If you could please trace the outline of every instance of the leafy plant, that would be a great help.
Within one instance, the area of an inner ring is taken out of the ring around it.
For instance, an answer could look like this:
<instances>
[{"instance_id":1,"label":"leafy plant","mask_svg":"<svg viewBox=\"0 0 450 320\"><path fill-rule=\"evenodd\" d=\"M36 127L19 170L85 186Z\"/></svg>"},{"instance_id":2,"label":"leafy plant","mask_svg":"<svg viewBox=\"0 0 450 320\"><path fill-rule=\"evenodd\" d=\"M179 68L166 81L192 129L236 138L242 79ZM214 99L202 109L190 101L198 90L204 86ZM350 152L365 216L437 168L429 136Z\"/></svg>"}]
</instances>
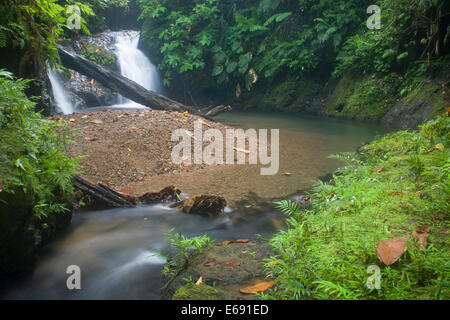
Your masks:
<instances>
[{"instance_id":1,"label":"leafy plant","mask_svg":"<svg viewBox=\"0 0 450 320\"><path fill-rule=\"evenodd\" d=\"M42 119L40 114L34 112L35 103L26 96L23 92L30 80L14 79L12 74L0 69L0 178L3 183L3 192L14 193L19 189L23 190L24 194L31 197L30 201L34 205L33 215L41 220L51 214L67 212L67 204L73 190L72 178L76 171L77 159L70 159L64 153L69 141L64 122L53 122Z\"/></svg>"}]
</instances>

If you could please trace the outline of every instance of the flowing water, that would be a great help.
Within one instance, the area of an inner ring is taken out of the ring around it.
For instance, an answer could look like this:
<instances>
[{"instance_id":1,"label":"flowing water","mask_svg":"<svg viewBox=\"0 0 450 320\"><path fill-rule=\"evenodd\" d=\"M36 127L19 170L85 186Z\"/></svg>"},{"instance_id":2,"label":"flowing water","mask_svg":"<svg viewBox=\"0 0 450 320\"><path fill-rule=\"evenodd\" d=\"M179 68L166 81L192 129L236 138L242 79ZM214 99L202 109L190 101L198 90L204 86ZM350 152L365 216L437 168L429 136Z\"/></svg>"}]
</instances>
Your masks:
<instances>
[{"instance_id":1,"label":"flowing water","mask_svg":"<svg viewBox=\"0 0 450 320\"><path fill-rule=\"evenodd\" d=\"M138 47L140 36L140 32L136 31L123 31L115 33L116 45L116 55L120 68L121 75L136 82L148 90L159 92L161 88L161 82L156 68ZM121 104L113 106L113 108L129 108L136 109L145 107L126 98L120 97Z\"/></svg>"},{"instance_id":2,"label":"flowing water","mask_svg":"<svg viewBox=\"0 0 450 320\"><path fill-rule=\"evenodd\" d=\"M228 197L236 197L240 202L229 201L230 205L222 217L211 219L181 213L160 205L150 206L141 206L137 208L75 213L71 228L49 245L39 261L33 273L15 284L3 297L10 299L160 299L162 282L161 273L165 260L160 254L169 250L163 233L173 228L187 236L208 234L213 240L220 241L241 238L251 238L257 235L267 238L284 227L283 216L266 200L279 197L296 197L286 195L311 187L313 180L330 172L343 163L326 158L329 154L341 151L353 151L361 144L371 139L376 133L377 128L348 121L316 118L311 116L270 114L257 112L233 113L220 116L221 122L238 127L271 128L280 128L280 172L287 171L292 172L290 177L279 175L262 179L251 166L229 167L208 170L190 176L177 178L182 190L191 194L221 191ZM66 286L66 281L69 276L66 272L67 266L76 265L81 268L81 290L69 291ZM165 187L173 181L168 178L156 178Z\"/></svg>"},{"instance_id":3,"label":"flowing water","mask_svg":"<svg viewBox=\"0 0 450 320\"><path fill-rule=\"evenodd\" d=\"M71 102L68 98L68 95L65 89L64 85L59 76L56 70L48 68L48 76L51 83L53 95L56 105L58 111L66 115L74 113L74 108Z\"/></svg>"}]
</instances>

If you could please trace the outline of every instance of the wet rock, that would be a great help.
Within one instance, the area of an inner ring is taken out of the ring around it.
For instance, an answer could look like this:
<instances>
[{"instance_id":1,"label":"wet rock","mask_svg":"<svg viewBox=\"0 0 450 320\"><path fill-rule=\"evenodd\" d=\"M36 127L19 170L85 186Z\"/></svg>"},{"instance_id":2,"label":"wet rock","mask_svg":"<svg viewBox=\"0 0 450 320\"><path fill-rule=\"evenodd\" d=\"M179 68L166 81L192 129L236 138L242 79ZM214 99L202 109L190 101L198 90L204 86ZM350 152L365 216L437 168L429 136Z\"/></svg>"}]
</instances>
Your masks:
<instances>
[{"instance_id":1,"label":"wet rock","mask_svg":"<svg viewBox=\"0 0 450 320\"><path fill-rule=\"evenodd\" d=\"M227 204L225 198L215 195L202 195L200 196L196 196L182 201L171 206L171 207L181 209L184 213L189 214L196 214L206 216L216 216L222 214Z\"/></svg>"},{"instance_id":2,"label":"wet rock","mask_svg":"<svg viewBox=\"0 0 450 320\"><path fill-rule=\"evenodd\" d=\"M267 242L258 240L250 240L247 242L231 242L226 245L214 245L204 249L202 253L189 258L188 262L183 270L179 271L175 277L167 279L164 298L168 299L184 297L186 299L194 299L190 293L197 293L197 288L186 286L186 279L190 278L196 281L201 277L203 284L213 286L217 290L216 294L222 298L231 300L246 299L255 299L255 295L245 295L239 292L240 289L257 283L265 279L266 275L264 269L263 259L268 258L273 254L271 247ZM204 263L213 260L218 262L213 264ZM180 287L183 294L179 293ZM199 299L203 299L201 295Z\"/></svg>"},{"instance_id":3,"label":"wet rock","mask_svg":"<svg viewBox=\"0 0 450 320\"><path fill-rule=\"evenodd\" d=\"M138 199L140 203L149 204L153 204L162 202L175 201L180 199L179 196L182 192L174 186L170 186L165 188L158 192L151 193L147 193L139 197Z\"/></svg>"},{"instance_id":4,"label":"wet rock","mask_svg":"<svg viewBox=\"0 0 450 320\"><path fill-rule=\"evenodd\" d=\"M441 84L429 82L421 85L410 93L409 95L402 99L382 118L381 123L384 128L394 130L399 130L414 129L421 124L432 118L445 112L446 109L449 105L448 98L448 94Z\"/></svg>"}]
</instances>

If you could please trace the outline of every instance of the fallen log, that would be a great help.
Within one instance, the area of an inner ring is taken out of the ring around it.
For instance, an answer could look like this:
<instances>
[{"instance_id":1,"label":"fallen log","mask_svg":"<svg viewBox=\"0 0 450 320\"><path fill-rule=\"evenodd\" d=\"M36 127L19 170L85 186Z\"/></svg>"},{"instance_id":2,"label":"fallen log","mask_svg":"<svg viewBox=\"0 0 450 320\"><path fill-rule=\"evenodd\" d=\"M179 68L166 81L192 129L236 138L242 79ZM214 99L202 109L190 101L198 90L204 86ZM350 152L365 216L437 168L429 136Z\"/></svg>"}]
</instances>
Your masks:
<instances>
[{"instance_id":1,"label":"fallen log","mask_svg":"<svg viewBox=\"0 0 450 320\"><path fill-rule=\"evenodd\" d=\"M109 188L99 185L95 185L85 180L78 176L77 175L74 179L73 183L76 189L80 190L83 194L83 195L88 197L89 201L88 205L92 205L96 207L100 206L103 207L111 207L115 208L124 207L133 207L136 205L130 201L124 196L123 196Z\"/></svg>"},{"instance_id":2,"label":"fallen log","mask_svg":"<svg viewBox=\"0 0 450 320\"><path fill-rule=\"evenodd\" d=\"M231 106L227 105L228 106L221 105L214 108L205 114L207 116L212 118L224 112L228 112L233 110L232 109Z\"/></svg>"},{"instance_id":3,"label":"fallen log","mask_svg":"<svg viewBox=\"0 0 450 320\"><path fill-rule=\"evenodd\" d=\"M58 45L58 51L62 65L67 68L74 70L88 77L96 80L108 88L119 93L123 96L135 102L156 110L165 110L181 112L187 111L192 114L201 116L213 122L212 115L202 115L199 111L171 99L155 92L146 89L137 83L127 78L120 75L76 54L67 51L62 46ZM221 112L228 111L228 109L221 109L216 115Z\"/></svg>"}]
</instances>

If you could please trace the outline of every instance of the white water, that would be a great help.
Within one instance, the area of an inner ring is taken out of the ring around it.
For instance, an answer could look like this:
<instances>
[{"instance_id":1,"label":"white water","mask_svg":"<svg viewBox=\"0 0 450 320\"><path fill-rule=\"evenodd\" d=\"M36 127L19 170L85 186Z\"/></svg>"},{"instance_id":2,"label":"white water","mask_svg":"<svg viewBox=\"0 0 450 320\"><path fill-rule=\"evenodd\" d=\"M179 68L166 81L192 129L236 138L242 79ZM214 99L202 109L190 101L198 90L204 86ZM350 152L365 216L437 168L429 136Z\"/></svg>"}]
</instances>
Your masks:
<instances>
[{"instance_id":1,"label":"white water","mask_svg":"<svg viewBox=\"0 0 450 320\"><path fill-rule=\"evenodd\" d=\"M65 115L74 113L74 108L71 102L68 98L68 95L60 78L56 70L48 68L48 76L51 83L53 94L54 99L56 104L57 110Z\"/></svg>"},{"instance_id":2,"label":"white water","mask_svg":"<svg viewBox=\"0 0 450 320\"><path fill-rule=\"evenodd\" d=\"M140 37L140 33L136 31L128 31L124 32L118 32L116 36L116 54L120 68L121 75L136 82L148 90L159 92L161 87L160 83L160 79L156 68L145 55L143 52L138 49L138 45ZM126 98L120 97L121 104L120 107L127 108L145 108L145 107Z\"/></svg>"}]
</instances>

